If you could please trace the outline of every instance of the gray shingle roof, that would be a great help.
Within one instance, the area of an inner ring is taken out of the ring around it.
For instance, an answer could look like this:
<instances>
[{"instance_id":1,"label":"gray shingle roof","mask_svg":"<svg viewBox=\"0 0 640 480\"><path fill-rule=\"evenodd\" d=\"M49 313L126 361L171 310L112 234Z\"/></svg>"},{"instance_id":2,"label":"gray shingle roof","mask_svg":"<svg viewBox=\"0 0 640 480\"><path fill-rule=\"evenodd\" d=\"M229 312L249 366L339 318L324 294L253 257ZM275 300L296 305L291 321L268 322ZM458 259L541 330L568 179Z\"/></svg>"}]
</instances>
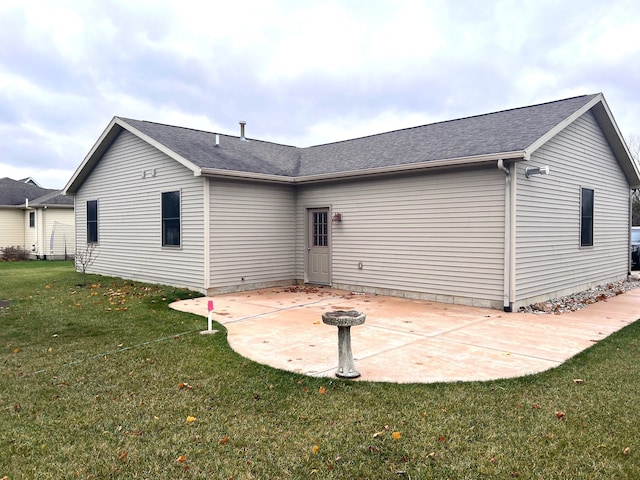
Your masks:
<instances>
[{"instance_id":1,"label":"gray shingle roof","mask_svg":"<svg viewBox=\"0 0 640 480\"><path fill-rule=\"evenodd\" d=\"M199 167L253 173L287 176L308 176L389 167L440 160L464 158L524 150L598 95L586 95L552 102L441 122L306 148L300 148L252 139L242 141L237 137L220 134L220 147L215 146L215 133L136 120L121 118L127 123Z\"/></svg>"},{"instance_id":2,"label":"gray shingle roof","mask_svg":"<svg viewBox=\"0 0 640 480\"><path fill-rule=\"evenodd\" d=\"M42 188L30 183L19 181L5 177L0 179L0 205L5 206L17 206L24 205L27 198L32 205L73 205L73 197L64 197L59 190Z\"/></svg>"},{"instance_id":3,"label":"gray shingle roof","mask_svg":"<svg viewBox=\"0 0 640 480\"><path fill-rule=\"evenodd\" d=\"M297 175L302 149L254 139L242 141L237 137L219 134L219 147L215 146L215 133L143 121L121 118L127 123L170 149L199 167L267 174L290 176Z\"/></svg>"}]
</instances>

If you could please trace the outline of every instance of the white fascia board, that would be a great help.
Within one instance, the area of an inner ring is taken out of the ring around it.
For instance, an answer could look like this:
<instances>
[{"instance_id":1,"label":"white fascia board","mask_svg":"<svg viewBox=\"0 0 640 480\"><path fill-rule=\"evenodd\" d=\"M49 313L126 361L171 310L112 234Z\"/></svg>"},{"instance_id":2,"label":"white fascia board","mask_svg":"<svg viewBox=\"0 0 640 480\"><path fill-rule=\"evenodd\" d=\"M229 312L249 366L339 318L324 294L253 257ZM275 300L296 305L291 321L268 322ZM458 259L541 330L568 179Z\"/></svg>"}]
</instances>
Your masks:
<instances>
[{"instance_id":1,"label":"white fascia board","mask_svg":"<svg viewBox=\"0 0 640 480\"><path fill-rule=\"evenodd\" d=\"M199 175L210 177L223 178L229 178L250 180L273 183L286 183L288 184L295 183L297 177L292 177L277 175L238 171L204 167L200 169Z\"/></svg>"},{"instance_id":2,"label":"white fascia board","mask_svg":"<svg viewBox=\"0 0 640 480\"><path fill-rule=\"evenodd\" d=\"M373 176L378 175L425 170L433 168L437 168L486 163L494 162L500 159L505 160L513 160L524 159L524 151L513 151L511 152L506 152L468 157L437 160L402 165L388 166L363 170L338 172L327 174L322 174L296 177L296 183L305 183L318 182L337 179Z\"/></svg>"},{"instance_id":3,"label":"white fascia board","mask_svg":"<svg viewBox=\"0 0 640 480\"><path fill-rule=\"evenodd\" d=\"M531 155L538 149L552 138L563 130L599 102L603 102L603 97L601 93L599 93L590 101L582 107L565 119L557 124L557 125L546 133L525 149L525 159L530 160Z\"/></svg>"},{"instance_id":4,"label":"white fascia board","mask_svg":"<svg viewBox=\"0 0 640 480\"><path fill-rule=\"evenodd\" d=\"M97 162L105 147L105 142L110 143L122 130L126 130L152 146L161 151L187 168L194 172L194 176L200 176L200 168L183 157L132 126L119 117L114 117L100 136L66 185L62 191L63 195L67 195L76 191L78 186L76 183L84 172L86 168L90 168ZM71 189L75 186L74 190Z\"/></svg>"},{"instance_id":5,"label":"white fascia board","mask_svg":"<svg viewBox=\"0 0 640 480\"><path fill-rule=\"evenodd\" d=\"M500 159L505 160L517 160L524 159L525 151L512 151L493 154L459 158L437 160L401 165L388 166L361 170L334 172L326 174L321 174L293 177L246 172L207 168L201 168L201 175L222 178L233 178L274 183L296 184L320 182L340 179L364 177L397 173L425 170L433 168L437 168L494 162Z\"/></svg>"},{"instance_id":6,"label":"white fascia board","mask_svg":"<svg viewBox=\"0 0 640 480\"><path fill-rule=\"evenodd\" d=\"M113 117L113 118L89 151L70 179L62 190L63 195L69 195L69 189L73 186L80 175L91 161L97 151L104 141L111 135L114 128L116 128L117 121L117 117Z\"/></svg>"},{"instance_id":7,"label":"white fascia board","mask_svg":"<svg viewBox=\"0 0 640 480\"><path fill-rule=\"evenodd\" d=\"M150 137L116 116L116 120L119 125L155 148L166 154L166 155L175 160L187 168L194 172L194 176L200 176L201 172L201 168L196 165L159 142Z\"/></svg>"}]
</instances>

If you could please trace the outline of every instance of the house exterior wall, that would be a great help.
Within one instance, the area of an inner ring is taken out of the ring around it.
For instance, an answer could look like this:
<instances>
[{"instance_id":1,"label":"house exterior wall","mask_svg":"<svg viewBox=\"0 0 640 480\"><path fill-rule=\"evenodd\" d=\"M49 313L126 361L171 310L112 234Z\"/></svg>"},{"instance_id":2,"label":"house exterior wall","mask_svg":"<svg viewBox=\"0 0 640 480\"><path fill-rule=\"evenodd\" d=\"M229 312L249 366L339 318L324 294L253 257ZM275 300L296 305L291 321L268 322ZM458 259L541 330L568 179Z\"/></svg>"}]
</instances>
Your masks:
<instances>
[{"instance_id":1,"label":"house exterior wall","mask_svg":"<svg viewBox=\"0 0 640 480\"><path fill-rule=\"evenodd\" d=\"M203 247L204 243L204 221L203 178L194 176L187 168L128 132L122 131L78 190L75 197L76 223L76 252L83 252L86 248L86 201L98 200L98 242L88 272L148 282L173 285L203 291L204 287ZM162 247L161 192L180 190L181 198L181 247Z\"/></svg>"},{"instance_id":2,"label":"house exterior wall","mask_svg":"<svg viewBox=\"0 0 640 480\"><path fill-rule=\"evenodd\" d=\"M23 223L25 248L30 254L30 259L36 259L41 258L42 244L42 227L43 229L41 211L38 209L28 209L23 211ZM30 226L30 214L33 213L35 222L33 227Z\"/></svg>"},{"instance_id":3,"label":"house exterior wall","mask_svg":"<svg viewBox=\"0 0 640 480\"><path fill-rule=\"evenodd\" d=\"M15 246L19 246L23 248L27 248L25 244L24 215L24 210L15 208L0 208L0 248Z\"/></svg>"},{"instance_id":4,"label":"house exterior wall","mask_svg":"<svg viewBox=\"0 0 640 480\"><path fill-rule=\"evenodd\" d=\"M300 187L296 214L297 230L296 254L297 278L304 278L306 248L307 208L331 207L331 214L341 212L343 220L331 226L332 287L357 291L385 294L436 301L502 308L504 289L504 251L505 175L494 166L477 169L461 169L373 180L311 185Z\"/></svg>"},{"instance_id":5,"label":"house exterior wall","mask_svg":"<svg viewBox=\"0 0 640 480\"><path fill-rule=\"evenodd\" d=\"M292 186L210 179L210 220L210 294L217 293L246 290L279 285L289 285L295 282L295 228L295 190Z\"/></svg>"},{"instance_id":6,"label":"house exterior wall","mask_svg":"<svg viewBox=\"0 0 640 480\"><path fill-rule=\"evenodd\" d=\"M550 175L526 178L524 174L525 162L517 166L516 271L516 307L580 291L595 285L625 278L628 270L629 185L593 115L587 112L535 152L528 164L536 166L549 165ZM580 247L580 208L581 188L594 189L594 239L592 247Z\"/></svg>"}]
</instances>

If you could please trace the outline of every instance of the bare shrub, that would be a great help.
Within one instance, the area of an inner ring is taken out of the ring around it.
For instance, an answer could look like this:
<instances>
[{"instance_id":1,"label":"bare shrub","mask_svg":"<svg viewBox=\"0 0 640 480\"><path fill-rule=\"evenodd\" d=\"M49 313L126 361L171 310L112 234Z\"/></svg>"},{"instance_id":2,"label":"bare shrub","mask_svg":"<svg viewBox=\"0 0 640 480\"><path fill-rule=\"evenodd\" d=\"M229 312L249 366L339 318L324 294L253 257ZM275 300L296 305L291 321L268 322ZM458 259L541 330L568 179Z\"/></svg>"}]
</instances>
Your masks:
<instances>
[{"instance_id":1,"label":"bare shrub","mask_svg":"<svg viewBox=\"0 0 640 480\"><path fill-rule=\"evenodd\" d=\"M8 246L10 247L0 248L2 255L0 259L6 261L14 261L29 260L29 252L20 246Z\"/></svg>"}]
</instances>

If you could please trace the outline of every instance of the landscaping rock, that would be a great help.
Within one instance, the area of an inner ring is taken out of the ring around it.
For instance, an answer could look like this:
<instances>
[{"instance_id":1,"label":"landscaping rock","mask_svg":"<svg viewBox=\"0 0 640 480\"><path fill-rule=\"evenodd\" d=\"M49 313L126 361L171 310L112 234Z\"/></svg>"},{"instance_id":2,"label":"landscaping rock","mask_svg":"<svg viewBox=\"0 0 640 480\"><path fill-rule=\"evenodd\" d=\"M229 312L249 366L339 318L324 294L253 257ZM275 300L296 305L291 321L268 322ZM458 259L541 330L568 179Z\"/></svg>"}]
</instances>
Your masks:
<instances>
[{"instance_id":1,"label":"landscaping rock","mask_svg":"<svg viewBox=\"0 0 640 480\"><path fill-rule=\"evenodd\" d=\"M622 294L634 288L640 287L640 278L633 279L639 275L631 275L628 280L615 282L596 286L585 291L543 302L539 302L519 309L519 312L541 314L560 314L578 310L583 308L588 305Z\"/></svg>"}]
</instances>

